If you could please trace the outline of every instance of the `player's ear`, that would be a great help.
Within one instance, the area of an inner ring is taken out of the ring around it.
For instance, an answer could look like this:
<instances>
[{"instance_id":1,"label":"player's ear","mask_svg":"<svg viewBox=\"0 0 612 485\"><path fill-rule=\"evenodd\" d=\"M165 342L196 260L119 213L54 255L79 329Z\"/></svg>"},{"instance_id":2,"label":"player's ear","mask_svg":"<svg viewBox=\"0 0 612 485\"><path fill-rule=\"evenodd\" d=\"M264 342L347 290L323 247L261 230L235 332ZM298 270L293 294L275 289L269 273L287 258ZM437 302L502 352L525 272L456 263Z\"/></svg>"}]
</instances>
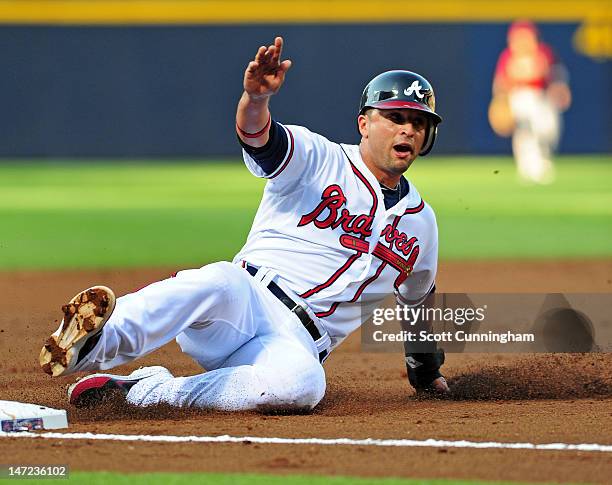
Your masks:
<instances>
[{"instance_id":1,"label":"player's ear","mask_svg":"<svg viewBox=\"0 0 612 485\"><path fill-rule=\"evenodd\" d=\"M363 138L367 138L368 137L369 119L367 115L363 114L359 115L357 120L358 124L358 129L360 133Z\"/></svg>"}]
</instances>

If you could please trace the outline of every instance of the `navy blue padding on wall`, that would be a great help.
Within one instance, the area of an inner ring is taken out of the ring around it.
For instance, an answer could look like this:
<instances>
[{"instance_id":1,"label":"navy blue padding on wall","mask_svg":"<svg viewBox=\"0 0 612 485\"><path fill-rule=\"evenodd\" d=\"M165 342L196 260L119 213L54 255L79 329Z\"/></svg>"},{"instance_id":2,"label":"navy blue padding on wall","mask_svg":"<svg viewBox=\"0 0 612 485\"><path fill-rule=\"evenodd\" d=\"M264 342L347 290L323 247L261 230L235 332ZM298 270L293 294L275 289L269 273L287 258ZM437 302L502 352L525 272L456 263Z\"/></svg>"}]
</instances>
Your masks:
<instances>
[{"instance_id":1,"label":"navy blue padding on wall","mask_svg":"<svg viewBox=\"0 0 612 485\"><path fill-rule=\"evenodd\" d=\"M234 134L235 105L241 93L243 70L259 45L271 42L276 33L286 37L286 55L295 61L282 92L271 101L274 117L283 123L304 125L336 141L357 142L356 117L360 94L366 82L381 71L400 68L415 70L429 79L436 89L438 112L444 117L434 153L458 154L477 153L510 153L510 141L494 137L485 118L495 61L505 42L506 25L405 24L397 25L337 25L141 27L0 27L0 73L0 157L182 157L239 156L240 150ZM561 147L564 152L610 152L610 62L598 63L573 51L570 38L577 25L555 24L542 27L544 37L571 67L575 106L568 113Z\"/></svg>"}]
</instances>

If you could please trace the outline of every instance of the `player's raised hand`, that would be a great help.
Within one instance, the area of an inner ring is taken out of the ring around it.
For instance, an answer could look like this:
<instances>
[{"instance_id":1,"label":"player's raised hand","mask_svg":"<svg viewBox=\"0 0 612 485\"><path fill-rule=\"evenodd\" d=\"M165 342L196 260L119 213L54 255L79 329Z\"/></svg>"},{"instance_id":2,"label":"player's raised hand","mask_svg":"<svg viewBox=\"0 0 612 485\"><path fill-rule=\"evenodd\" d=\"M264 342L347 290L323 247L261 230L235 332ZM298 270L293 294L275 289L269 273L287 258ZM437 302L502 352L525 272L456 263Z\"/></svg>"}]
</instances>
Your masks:
<instances>
[{"instance_id":1,"label":"player's raised hand","mask_svg":"<svg viewBox=\"0 0 612 485\"><path fill-rule=\"evenodd\" d=\"M281 61L281 57L283 45L283 39L280 37L276 37L273 45L267 47L261 46L258 50L254 60L249 63L245 72L243 84L245 92L252 98L263 98L271 96L278 92L284 81L286 73L291 66L292 62L289 59Z\"/></svg>"}]
</instances>

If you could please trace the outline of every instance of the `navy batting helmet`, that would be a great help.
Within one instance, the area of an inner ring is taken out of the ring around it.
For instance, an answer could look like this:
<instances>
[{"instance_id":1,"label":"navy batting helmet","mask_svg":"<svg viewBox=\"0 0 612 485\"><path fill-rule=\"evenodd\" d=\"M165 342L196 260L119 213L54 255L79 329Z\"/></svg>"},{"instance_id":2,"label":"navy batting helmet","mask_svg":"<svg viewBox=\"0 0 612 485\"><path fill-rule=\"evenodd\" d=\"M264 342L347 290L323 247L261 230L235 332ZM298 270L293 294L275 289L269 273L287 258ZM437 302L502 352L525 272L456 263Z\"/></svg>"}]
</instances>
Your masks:
<instances>
[{"instance_id":1,"label":"navy batting helmet","mask_svg":"<svg viewBox=\"0 0 612 485\"><path fill-rule=\"evenodd\" d=\"M368 108L385 109L397 109L406 108L418 110L424 112L430 121L423 146L420 155L426 155L432 149L437 133L437 126L443 120L435 111L435 97L433 88L427 79L414 72L401 70L392 70L378 75L367 84L362 94L359 112L361 116Z\"/></svg>"}]
</instances>

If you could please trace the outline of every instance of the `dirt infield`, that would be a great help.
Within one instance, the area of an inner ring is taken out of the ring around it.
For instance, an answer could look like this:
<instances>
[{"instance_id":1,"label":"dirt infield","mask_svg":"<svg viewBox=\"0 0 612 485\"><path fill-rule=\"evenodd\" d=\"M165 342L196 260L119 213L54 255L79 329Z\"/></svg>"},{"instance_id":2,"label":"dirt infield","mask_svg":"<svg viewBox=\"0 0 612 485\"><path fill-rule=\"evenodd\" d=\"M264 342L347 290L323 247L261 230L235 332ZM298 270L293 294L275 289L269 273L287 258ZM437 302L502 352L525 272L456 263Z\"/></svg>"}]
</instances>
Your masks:
<instances>
[{"instance_id":1,"label":"dirt infield","mask_svg":"<svg viewBox=\"0 0 612 485\"><path fill-rule=\"evenodd\" d=\"M606 354L529 356L478 354L448 356L445 372L458 389L454 400L417 400L408 386L401 355L360 353L358 335L353 336L331 356L325 366L328 379L328 394L312 414L290 415L235 414L164 408L132 409L114 400L90 411L68 407L70 432L167 435L218 435L279 437L437 439L504 442L612 444L612 356ZM0 452L5 463L68 463L73 470L168 471L216 471L383 476L438 477L535 481L608 483L612 472L612 454L597 452L435 448L413 448L256 444L177 444L15 439L0 438ZM34 402L55 407L67 407L63 388L75 378L52 379L39 370L36 357L44 340L61 314L58 307L79 290L91 284L108 284L121 294L167 276L173 269L0 273L2 312L0 316L0 399ZM444 292L612 292L612 261L562 262L444 263L439 270L438 290ZM162 364L178 376L202 372L172 344L137 362L118 369L121 374L142 365Z\"/></svg>"}]
</instances>

